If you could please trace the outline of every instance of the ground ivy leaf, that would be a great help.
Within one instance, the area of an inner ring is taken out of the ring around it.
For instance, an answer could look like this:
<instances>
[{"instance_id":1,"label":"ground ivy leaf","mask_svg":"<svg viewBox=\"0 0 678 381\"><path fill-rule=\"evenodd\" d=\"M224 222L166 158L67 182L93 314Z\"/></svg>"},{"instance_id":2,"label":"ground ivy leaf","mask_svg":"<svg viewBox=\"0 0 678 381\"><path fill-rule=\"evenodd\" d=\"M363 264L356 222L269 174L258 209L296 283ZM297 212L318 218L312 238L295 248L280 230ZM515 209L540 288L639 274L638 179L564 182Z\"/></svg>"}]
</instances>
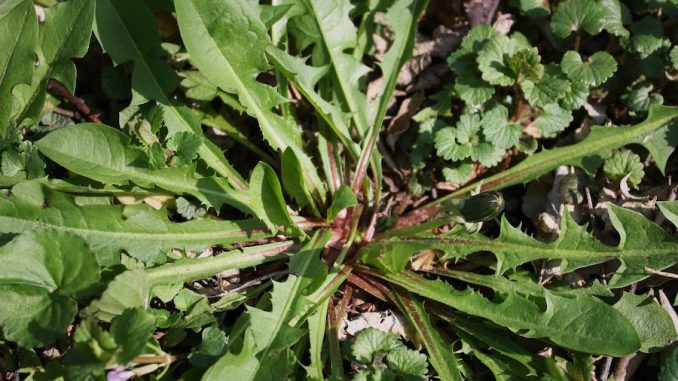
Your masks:
<instances>
[{"instance_id":1,"label":"ground ivy leaf","mask_svg":"<svg viewBox=\"0 0 678 381\"><path fill-rule=\"evenodd\" d=\"M578 81L570 81L570 90L563 95L560 101L560 106L565 109L572 111L581 108L585 103L588 98L589 94L588 86Z\"/></svg>"},{"instance_id":2,"label":"ground ivy leaf","mask_svg":"<svg viewBox=\"0 0 678 381\"><path fill-rule=\"evenodd\" d=\"M574 51L569 51L565 53L561 62L561 67L570 79L591 86L596 87L601 85L615 73L617 68L617 64L615 60L609 53L602 51L594 53L586 62L582 62L580 55Z\"/></svg>"},{"instance_id":3,"label":"ground ivy leaf","mask_svg":"<svg viewBox=\"0 0 678 381\"><path fill-rule=\"evenodd\" d=\"M522 125L508 122L508 109L502 105L498 105L488 111L484 114L481 122L483 135L496 146L503 149L506 149L514 146L518 143L523 131Z\"/></svg>"},{"instance_id":4,"label":"ground ivy leaf","mask_svg":"<svg viewBox=\"0 0 678 381\"><path fill-rule=\"evenodd\" d=\"M624 26L631 24L632 20L631 14L627 6L618 0L600 0L601 7L606 10L605 15L601 21L604 29L610 33L619 37L627 37L630 32Z\"/></svg>"},{"instance_id":5,"label":"ground ivy leaf","mask_svg":"<svg viewBox=\"0 0 678 381\"><path fill-rule=\"evenodd\" d=\"M136 269L126 271L116 276L107 286L100 298L94 301L85 309L85 313L92 314L97 318L104 321L111 321L117 316L122 315L127 309L134 308L147 308L149 305L149 295L150 287L148 278L143 270Z\"/></svg>"},{"instance_id":6,"label":"ground ivy leaf","mask_svg":"<svg viewBox=\"0 0 678 381\"><path fill-rule=\"evenodd\" d=\"M664 46L663 29L662 25L658 18L649 15L632 24L630 28L632 34L628 37L620 40L621 45L628 51L639 54L641 58L647 57Z\"/></svg>"},{"instance_id":7,"label":"ground ivy leaf","mask_svg":"<svg viewBox=\"0 0 678 381\"><path fill-rule=\"evenodd\" d=\"M569 126L573 119L571 112L562 108L557 104L549 104L544 107L543 111L537 119L535 123L537 128L542 132L545 137L550 138L555 136Z\"/></svg>"},{"instance_id":8,"label":"ground ivy leaf","mask_svg":"<svg viewBox=\"0 0 678 381\"><path fill-rule=\"evenodd\" d=\"M479 107L485 102L491 99L495 92L495 88L480 78L479 73L474 73L469 76L460 76L455 80L454 89L459 97L468 105L474 107Z\"/></svg>"},{"instance_id":9,"label":"ground ivy leaf","mask_svg":"<svg viewBox=\"0 0 678 381\"><path fill-rule=\"evenodd\" d=\"M464 38L462 41L461 48L462 49L468 52L477 52L481 50L487 42L488 42L492 39L501 35L497 30L486 24L482 24L480 25L474 26Z\"/></svg>"},{"instance_id":10,"label":"ground ivy leaf","mask_svg":"<svg viewBox=\"0 0 678 381\"><path fill-rule=\"evenodd\" d=\"M52 231L36 231L21 234L0 248L0 260L3 264L0 268L0 297L3 301L0 305L0 326L6 338L26 347L40 347L51 343L65 334L77 311L77 305L74 295L96 283L100 276L99 266L84 240L74 235Z\"/></svg>"},{"instance_id":11,"label":"ground ivy leaf","mask_svg":"<svg viewBox=\"0 0 678 381\"><path fill-rule=\"evenodd\" d=\"M494 85L507 86L513 85L517 79L517 74L513 71L509 65L509 59L521 49L517 40L503 35L498 35L488 41L478 54L477 61L478 67L482 74L482 79Z\"/></svg>"},{"instance_id":12,"label":"ground ivy leaf","mask_svg":"<svg viewBox=\"0 0 678 381\"><path fill-rule=\"evenodd\" d=\"M626 175L630 175L628 178L628 183L632 188L637 189L644 175L644 167L641 162L640 157L629 150L625 149L615 151L607 161L603 168L606 175L610 181L618 185Z\"/></svg>"},{"instance_id":13,"label":"ground ivy leaf","mask_svg":"<svg viewBox=\"0 0 678 381\"><path fill-rule=\"evenodd\" d=\"M200 146L202 142L199 136L187 131L181 131L174 134L167 143L167 148L175 151L175 155L172 159L172 162L177 166L189 165L196 157Z\"/></svg>"},{"instance_id":14,"label":"ground ivy leaf","mask_svg":"<svg viewBox=\"0 0 678 381\"><path fill-rule=\"evenodd\" d=\"M590 35L594 35L600 32L603 26L602 20L606 15L606 11L596 0L568 0L560 2L551 20L551 28L554 34L561 38L567 38L573 32L577 32L584 31Z\"/></svg>"},{"instance_id":15,"label":"ground ivy leaf","mask_svg":"<svg viewBox=\"0 0 678 381\"><path fill-rule=\"evenodd\" d=\"M368 365L372 363L377 355L384 354L396 349L404 349L405 347L397 338L393 333L387 332L371 327L367 327L359 332L355 337L351 345L351 354L354 359L361 364Z\"/></svg>"},{"instance_id":16,"label":"ground ivy leaf","mask_svg":"<svg viewBox=\"0 0 678 381\"><path fill-rule=\"evenodd\" d=\"M521 87L528 102L534 106L543 107L558 100L571 91L570 83L557 65L550 64L545 67L543 76L538 81L527 80L521 83Z\"/></svg>"},{"instance_id":17,"label":"ground ivy leaf","mask_svg":"<svg viewBox=\"0 0 678 381\"><path fill-rule=\"evenodd\" d=\"M538 81L544 75L544 67L541 63L541 57L539 56L537 48L529 48L531 49L520 50L508 59L508 66L512 72L516 77L516 82L522 82L523 80Z\"/></svg>"},{"instance_id":18,"label":"ground ivy leaf","mask_svg":"<svg viewBox=\"0 0 678 381\"><path fill-rule=\"evenodd\" d=\"M622 97L622 98L632 111L638 113L646 113L651 104L662 104L664 100L660 93L651 93L654 89L652 82L645 80L647 81L642 81L634 85L626 95Z\"/></svg>"},{"instance_id":19,"label":"ground ivy leaf","mask_svg":"<svg viewBox=\"0 0 678 381\"><path fill-rule=\"evenodd\" d=\"M405 348L388 351L386 358L389 368L401 376L408 380L424 380L428 369L428 357L424 354L414 350Z\"/></svg>"},{"instance_id":20,"label":"ground ivy leaf","mask_svg":"<svg viewBox=\"0 0 678 381\"><path fill-rule=\"evenodd\" d=\"M675 46L671 49L670 54L670 59L672 63L674 69L678 70L678 46Z\"/></svg>"},{"instance_id":21,"label":"ground ivy leaf","mask_svg":"<svg viewBox=\"0 0 678 381\"><path fill-rule=\"evenodd\" d=\"M647 353L658 352L676 340L678 336L672 320L670 316L663 308L663 307L652 298L645 295L636 295L624 292L619 300L614 304L614 308L621 312L634 326L639 335L641 342L641 346L640 351Z\"/></svg>"},{"instance_id":22,"label":"ground ivy leaf","mask_svg":"<svg viewBox=\"0 0 678 381\"><path fill-rule=\"evenodd\" d=\"M204 217L207 213L207 209L202 205L198 205L182 197L178 197L176 200L177 211L180 215L188 220L191 220Z\"/></svg>"},{"instance_id":23,"label":"ground ivy leaf","mask_svg":"<svg viewBox=\"0 0 678 381\"><path fill-rule=\"evenodd\" d=\"M484 166L489 168L494 166L500 162L503 158L505 153L505 149L499 147L487 142L481 142L473 147L470 156L472 160L477 161Z\"/></svg>"},{"instance_id":24,"label":"ground ivy leaf","mask_svg":"<svg viewBox=\"0 0 678 381\"><path fill-rule=\"evenodd\" d=\"M469 180L473 172L474 167L471 162L463 162L457 167L446 167L442 169L442 173L445 181L456 184L463 184Z\"/></svg>"}]
</instances>

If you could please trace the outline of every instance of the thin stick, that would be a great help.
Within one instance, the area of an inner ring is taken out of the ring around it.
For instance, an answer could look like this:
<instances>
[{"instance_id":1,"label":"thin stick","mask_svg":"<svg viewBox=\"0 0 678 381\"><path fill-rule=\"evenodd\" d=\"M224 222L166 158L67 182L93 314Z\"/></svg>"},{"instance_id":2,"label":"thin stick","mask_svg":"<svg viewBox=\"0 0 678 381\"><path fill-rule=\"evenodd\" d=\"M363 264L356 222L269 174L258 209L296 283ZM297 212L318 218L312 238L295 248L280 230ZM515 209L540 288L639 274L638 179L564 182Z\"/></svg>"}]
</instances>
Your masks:
<instances>
[{"instance_id":1,"label":"thin stick","mask_svg":"<svg viewBox=\"0 0 678 381\"><path fill-rule=\"evenodd\" d=\"M76 107L80 113L91 121L91 122L101 124L102 122L97 115L93 114L92 111L81 98L79 98L72 94L64 85L57 81L53 79L49 79L47 82L47 91L48 91L65 99Z\"/></svg>"},{"instance_id":2,"label":"thin stick","mask_svg":"<svg viewBox=\"0 0 678 381\"><path fill-rule=\"evenodd\" d=\"M652 273L651 274L663 276L668 278L677 279L678 279L678 274L671 273L652 269L653 268L645 267L644 266L644 270L648 273Z\"/></svg>"}]
</instances>

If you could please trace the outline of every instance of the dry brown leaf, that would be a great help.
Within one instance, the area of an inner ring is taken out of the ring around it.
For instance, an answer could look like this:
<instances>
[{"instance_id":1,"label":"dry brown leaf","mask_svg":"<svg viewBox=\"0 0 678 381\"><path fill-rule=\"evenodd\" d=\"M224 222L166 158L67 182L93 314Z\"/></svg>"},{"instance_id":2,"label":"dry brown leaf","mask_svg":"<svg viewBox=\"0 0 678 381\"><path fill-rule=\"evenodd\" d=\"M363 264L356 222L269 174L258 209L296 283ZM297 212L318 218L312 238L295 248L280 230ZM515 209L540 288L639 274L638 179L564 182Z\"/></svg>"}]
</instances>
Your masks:
<instances>
[{"instance_id":1,"label":"dry brown leaf","mask_svg":"<svg viewBox=\"0 0 678 381\"><path fill-rule=\"evenodd\" d=\"M403 133L410 127L412 118L419 110L425 98L424 93L422 92L416 92L410 97L406 99L401 103L398 111L389 124L386 131L386 141L390 149L394 151L395 144L399 136Z\"/></svg>"}]
</instances>

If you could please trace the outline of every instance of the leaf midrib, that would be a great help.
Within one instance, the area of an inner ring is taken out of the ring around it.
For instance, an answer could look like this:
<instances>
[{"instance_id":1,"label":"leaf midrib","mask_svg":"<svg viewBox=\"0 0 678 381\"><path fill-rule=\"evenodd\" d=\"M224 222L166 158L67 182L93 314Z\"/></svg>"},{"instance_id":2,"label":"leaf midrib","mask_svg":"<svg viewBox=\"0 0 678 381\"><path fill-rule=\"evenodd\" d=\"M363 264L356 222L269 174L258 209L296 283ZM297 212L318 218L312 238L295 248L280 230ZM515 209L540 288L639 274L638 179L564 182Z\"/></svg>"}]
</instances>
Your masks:
<instances>
[{"instance_id":1,"label":"leaf midrib","mask_svg":"<svg viewBox=\"0 0 678 381\"><path fill-rule=\"evenodd\" d=\"M234 231L222 230L215 232L179 232L169 230L163 233L147 233L141 232L102 230L91 228L83 228L49 223L42 220L36 221L7 216L0 216L0 221L6 220L17 223L24 224L66 232L73 232L80 236L93 235L108 237L124 238L128 240L141 241L147 241L151 239L155 242L189 242L196 241L196 243L207 242L207 241L218 242L219 239L232 238L240 236L244 238L256 232L251 230L244 234L240 231ZM126 246L122 243L121 246Z\"/></svg>"}]
</instances>

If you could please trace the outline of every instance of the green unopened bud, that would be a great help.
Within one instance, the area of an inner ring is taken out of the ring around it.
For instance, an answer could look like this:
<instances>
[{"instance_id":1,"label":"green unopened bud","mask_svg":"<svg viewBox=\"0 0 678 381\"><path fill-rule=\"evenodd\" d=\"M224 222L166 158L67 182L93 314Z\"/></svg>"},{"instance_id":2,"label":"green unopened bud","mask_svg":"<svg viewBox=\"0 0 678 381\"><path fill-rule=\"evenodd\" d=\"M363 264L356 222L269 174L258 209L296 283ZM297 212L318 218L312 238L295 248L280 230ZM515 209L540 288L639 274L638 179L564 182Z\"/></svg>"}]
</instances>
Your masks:
<instances>
[{"instance_id":1,"label":"green unopened bud","mask_svg":"<svg viewBox=\"0 0 678 381\"><path fill-rule=\"evenodd\" d=\"M462 215L467 222L481 222L490 220L498 216L504 209L504 199L500 192L485 192L472 196L465 200L462 210Z\"/></svg>"}]
</instances>

